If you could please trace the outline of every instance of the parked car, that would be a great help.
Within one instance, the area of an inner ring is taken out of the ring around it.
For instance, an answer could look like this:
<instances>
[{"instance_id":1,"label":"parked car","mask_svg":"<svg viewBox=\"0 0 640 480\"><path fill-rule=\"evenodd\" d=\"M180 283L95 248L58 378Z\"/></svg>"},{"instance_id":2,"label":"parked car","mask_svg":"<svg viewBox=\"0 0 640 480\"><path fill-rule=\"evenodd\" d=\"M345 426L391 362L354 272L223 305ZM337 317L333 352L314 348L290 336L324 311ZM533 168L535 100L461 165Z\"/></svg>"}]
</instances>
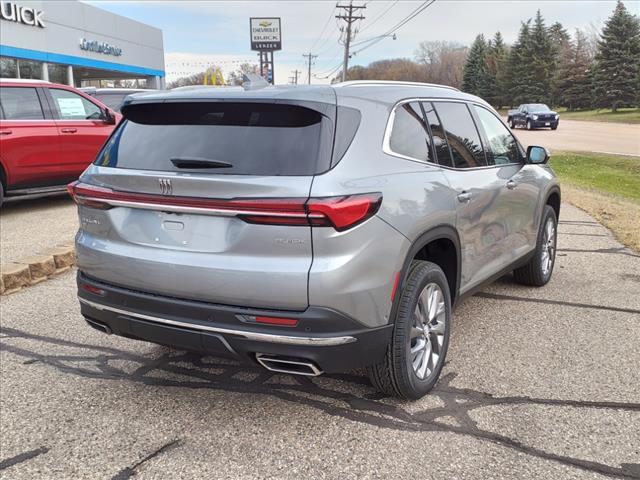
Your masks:
<instances>
[{"instance_id":1,"label":"parked car","mask_svg":"<svg viewBox=\"0 0 640 480\"><path fill-rule=\"evenodd\" d=\"M121 116L98 101L72 87L36 80L1 79L0 84L0 207L5 200L28 196L40 196L65 192L66 183L78 178L80 174L93 160Z\"/></svg>"},{"instance_id":2,"label":"parked car","mask_svg":"<svg viewBox=\"0 0 640 480\"><path fill-rule=\"evenodd\" d=\"M487 283L511 271L518 282L539 287L548 283L554 267L560 189L543 147L523 148L487 102L452 88L422 84L368 81L316 86L267 88L242 92L208 89L162 93L124 101L123 120L90 167L68 188L78 204L81 229L76 238L78 295L83 316L98 331L258 363L270 371L313 376L367 366L373 384L383 392L407 398L419 398L433 387L441 371L449 344L453 306Z\"/></svg>"},{"instance_id":3,"label":"parked car","mask_svg":"<svg viewBox=\"0 0 640 480\"><path fill-rule=\"evenodd\" d=\"M548 106L544 104L521 104L517 109L508 111L508 122L511 129L521 126L526 128L527 130L531 130L535 128L548 127L552 130L556 130L559 123L559 116L557 112L550 110Z\"/></svg>"},{"instance_id":4,"label":"parked car","mask_svg":"<svg viewBox=\"0 0 640 480\"><path fill-rule=\"evenodd\" d=\"M120 112L120 108L125 98L131 94L156 92L156 90L133 88L108 88L84 87L79 89L88 95L89 95L97 99L102 103L111 109L117 112Z\"/></svg>"}]
</instances>

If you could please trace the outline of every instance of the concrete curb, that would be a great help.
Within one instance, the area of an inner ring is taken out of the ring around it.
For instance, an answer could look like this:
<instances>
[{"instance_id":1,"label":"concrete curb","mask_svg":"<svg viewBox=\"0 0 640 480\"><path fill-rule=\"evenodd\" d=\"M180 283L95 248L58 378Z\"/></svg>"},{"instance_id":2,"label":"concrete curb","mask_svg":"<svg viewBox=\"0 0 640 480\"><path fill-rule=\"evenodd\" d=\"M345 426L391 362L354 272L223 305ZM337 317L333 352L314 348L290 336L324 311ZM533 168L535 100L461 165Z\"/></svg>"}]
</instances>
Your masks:
<instances>
[{"instance_id":1,"label":"concrete curb","mask_svg":"<svg viewBox=\"0 0 640 480\"><path fill-rule=\"evenodd\" d=\"M24 288L41 282L51 277L70 270L75 263L75 251L73 246L67 245L61 245L37 255L30 256L9 264L3 267L0 273L0 295L6 295L20 291Z\"/></svg>"}]
</instances>

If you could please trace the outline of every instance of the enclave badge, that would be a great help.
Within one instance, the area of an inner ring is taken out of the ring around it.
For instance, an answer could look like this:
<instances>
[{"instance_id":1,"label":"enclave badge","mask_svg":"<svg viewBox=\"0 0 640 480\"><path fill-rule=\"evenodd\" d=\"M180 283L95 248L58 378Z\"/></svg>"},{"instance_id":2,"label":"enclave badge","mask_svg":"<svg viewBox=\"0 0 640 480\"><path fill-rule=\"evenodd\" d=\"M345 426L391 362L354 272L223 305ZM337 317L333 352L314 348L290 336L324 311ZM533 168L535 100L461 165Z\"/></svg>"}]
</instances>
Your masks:
<instances>
[{"instance_id":1,"label":"enclave badge","mask_svg":"<svg viewBox=\"0 0 640 480\"><path fill-rule=\"evenodd\" d=\"M164 178L157 179L159 180L161 192L164 195L171 195L172 193L172 184L170 179Z\"/></svg>"}]
</instances>

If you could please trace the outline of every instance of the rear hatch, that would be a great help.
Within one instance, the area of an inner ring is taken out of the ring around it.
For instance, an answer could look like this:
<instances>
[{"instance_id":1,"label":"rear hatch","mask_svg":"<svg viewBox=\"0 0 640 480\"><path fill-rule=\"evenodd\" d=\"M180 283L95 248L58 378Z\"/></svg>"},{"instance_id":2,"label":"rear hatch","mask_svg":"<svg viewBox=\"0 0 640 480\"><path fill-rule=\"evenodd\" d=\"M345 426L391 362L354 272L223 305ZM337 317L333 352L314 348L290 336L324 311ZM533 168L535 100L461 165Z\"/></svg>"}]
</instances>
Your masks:
<instances>
[{"instance_id":1,"label":"rear hatch","mask_svg":"<svg viewBox=\"0 0 640 480\"><path fill-rule=\"evenodd\" d=\"M169 97L125 105L123 112L125 118L75 188L75 196L80 206L81 229L77 241L79 270L94 278L140 291L230 305L279 309L302 310L308 306L307 281L312 258L311 231L305 210L313 176L328 169L331 161L335 120L335 102L259 98L179 99L172 101Z\"/></svg>"}]
</instances>

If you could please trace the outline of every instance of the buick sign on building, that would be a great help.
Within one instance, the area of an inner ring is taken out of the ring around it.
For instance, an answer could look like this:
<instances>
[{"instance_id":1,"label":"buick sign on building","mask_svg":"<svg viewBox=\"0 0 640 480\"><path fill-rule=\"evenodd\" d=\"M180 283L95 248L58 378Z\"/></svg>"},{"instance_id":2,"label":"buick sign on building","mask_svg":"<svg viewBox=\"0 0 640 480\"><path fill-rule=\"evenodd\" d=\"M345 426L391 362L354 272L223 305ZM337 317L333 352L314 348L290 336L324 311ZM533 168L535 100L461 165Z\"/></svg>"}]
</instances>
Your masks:
<instances>
[{"instance_id":1,"label":"buick sign on building","mask_svg":"<svg viewBox=\"0 0 640 480\"><path fill-rule=\"evenodd\" d=\"M162 31L150 26L77 1L28 0L8 1L0 0L0 77L41 79L80 87L85 86L107 87L121 85L127 81L127 86L154 88L164 88L164 55Z\"/></svg>"}]
</instances>

